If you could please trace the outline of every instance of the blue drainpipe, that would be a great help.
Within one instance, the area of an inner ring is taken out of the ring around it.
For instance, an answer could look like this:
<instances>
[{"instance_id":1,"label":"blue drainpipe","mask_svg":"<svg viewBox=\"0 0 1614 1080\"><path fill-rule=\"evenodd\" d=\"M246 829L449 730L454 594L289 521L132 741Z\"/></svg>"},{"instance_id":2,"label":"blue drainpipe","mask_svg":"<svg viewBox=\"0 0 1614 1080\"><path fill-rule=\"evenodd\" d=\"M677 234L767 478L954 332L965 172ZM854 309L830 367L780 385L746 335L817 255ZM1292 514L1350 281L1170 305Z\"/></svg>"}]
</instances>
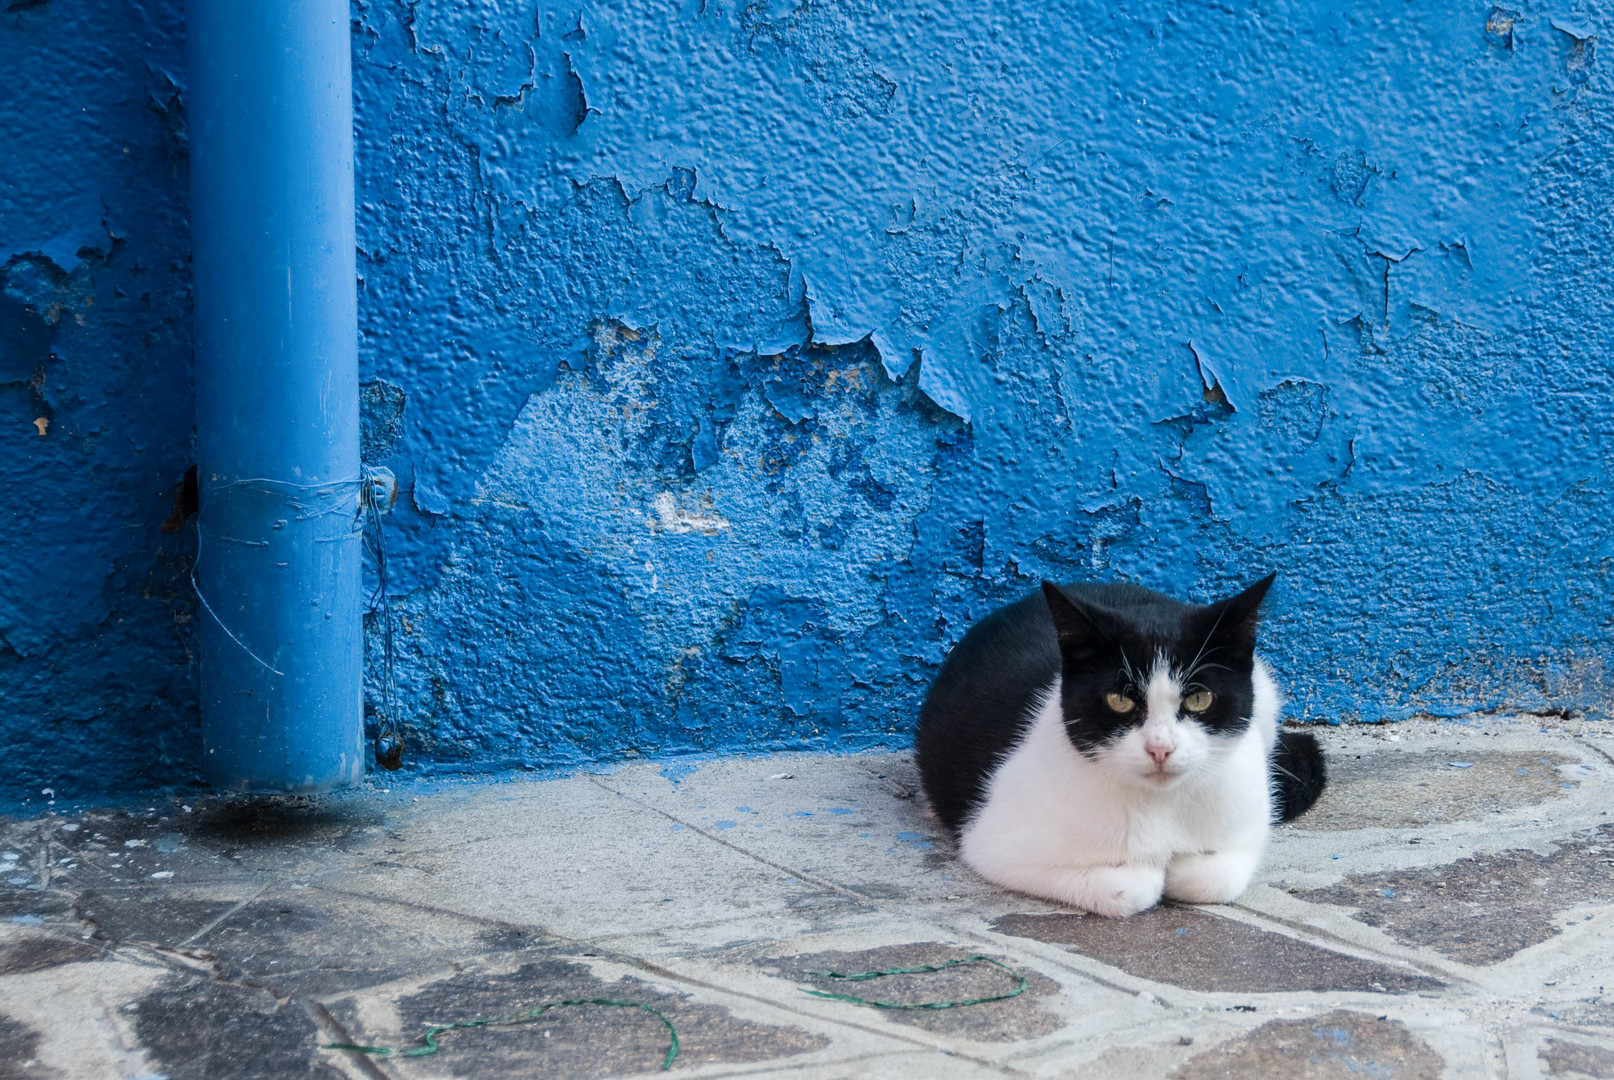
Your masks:
<instances>
[{"instance_id":1,"label":"blue drainpipe","mask_svg":"<svg viewBox=\"0 0 1614 1080\"><path fill-rule=\"evenodd\" d=\"M215 787L240 793L314 793L352 784L362 778L362 569L349 0L189 0L187 15L199 497L198 589L205 772Z\"/></svg>"}]
</instances>

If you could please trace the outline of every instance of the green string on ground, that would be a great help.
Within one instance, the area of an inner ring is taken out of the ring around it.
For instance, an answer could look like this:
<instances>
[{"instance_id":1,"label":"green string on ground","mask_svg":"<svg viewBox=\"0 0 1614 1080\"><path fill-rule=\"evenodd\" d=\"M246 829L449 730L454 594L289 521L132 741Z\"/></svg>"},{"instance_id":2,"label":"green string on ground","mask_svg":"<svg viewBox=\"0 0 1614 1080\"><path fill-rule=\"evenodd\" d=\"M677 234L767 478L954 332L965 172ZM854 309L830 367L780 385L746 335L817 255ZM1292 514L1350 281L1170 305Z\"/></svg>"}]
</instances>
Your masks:
<instances>
[{"instance_id":1,"label":"green string on ground","mask_svg":"<svg viewBox=\"0 0 1614 1080\"><path fill-rule=\"evenodd\" d=\"M659 1019L668 1030L670 1043L661 1067L663 1071L670 1069L679 1051L678 1036L673 1024L666 1016L653 1007L637 1002L609 999L569 999L547 1003L522 1013L504 1017L488 1018L431 1026L425 1034L422 1046L400 1050L349 1043L324 1044L324 1049L346 1050L378 1055L396 1055L402 1057L416 1057L436 1054L441 1047L437 1040L442 1034L455 1030L507 1025L536 1021L551 1009L558 1007L592 1005L631 1008L647 1012Z\"/></svg>"},{"instance_id":2,"label":"green string on ground","mask_svg":"<svg viewBox=\"0 0 1614 1080\"><path fill-rule=\"evenodd\" d=\"M807 975L851 981L862 981L896 975L934 973L954 966L975 963L986 963L998 968L1019 979L1019 985L1009 992L995 996L952 1001L942 1001L908 1004L866 999L852 995L802 988L803 992L813 996L876 1008L904 1010L934 1010L976 1005L1013 998L1024 992L1028 984L1025 976L1008 966L984 955L976 955L965 958L952 959L939 964L848 974L825 971L806 972Z\"/></svg>"}]
</instances>

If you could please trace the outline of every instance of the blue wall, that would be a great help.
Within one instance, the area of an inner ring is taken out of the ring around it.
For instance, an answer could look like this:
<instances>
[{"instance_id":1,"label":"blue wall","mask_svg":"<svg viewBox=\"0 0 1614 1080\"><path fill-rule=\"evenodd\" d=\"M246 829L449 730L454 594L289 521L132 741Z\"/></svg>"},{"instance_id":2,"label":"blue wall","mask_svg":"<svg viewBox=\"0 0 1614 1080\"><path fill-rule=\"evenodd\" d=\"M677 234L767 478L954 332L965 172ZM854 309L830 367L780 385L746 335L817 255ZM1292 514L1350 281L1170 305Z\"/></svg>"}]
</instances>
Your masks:
<instances>
[{"instance_id":1,"label":"blue wall","mask_svg":"<svg viewBox=\"0 0 1614 1080\"><path fill-rule=\"evenodd\" d=\"M407 493L388 525L402 694L414 760L488 767L682 751L903 744L928 678L971 620L1041 579L1124 578L1202 600L1279 569L1264 640L1298 717L1345 722L1508 708L1608 713L1614 369L1614 122L1603 8L1462 3L1143 5L915 2L470 5L424 0L354 6L360 304L367 456L398 471ZM43 252L50 227L99 227L99 202L125 200L130 239L106 257L53 248L53 266L110 294L50 329L57 371L77 371L79 419L41 439L5 389L6 460L48 463L2 470L36 565L0 578L0 673L22 691L53 769L130 785L162 747L181 766L194 741L176 540L159 532L188 437L182 164L168 113L143 99L179 53L171 13L152 34L69 26L64 4L7 15L0 50L90 34L115 68L28 68L36 100L0 106L10 125L93 100L106 150L37 138L20 160L66 193L5 203L0 253ZM139 131L140 182L113 144Z\"/></svg>"},{"instance_id":2,"label":"blue wall","mask_svg":"<svg viewBox=\"0 0 1614 1080\"><path fill-rule=\"evenodd\" d=\"M188 570L195 534L174 512L181 479L192 459L193 430L185 141L183 3L76 4L58 1L41 4L10 3L0 14L0 437L0 745L6 749L0 797L39 797L40 789L93 793L171 782L191 775L198 750Z\"/></svg>"}]
</instances>

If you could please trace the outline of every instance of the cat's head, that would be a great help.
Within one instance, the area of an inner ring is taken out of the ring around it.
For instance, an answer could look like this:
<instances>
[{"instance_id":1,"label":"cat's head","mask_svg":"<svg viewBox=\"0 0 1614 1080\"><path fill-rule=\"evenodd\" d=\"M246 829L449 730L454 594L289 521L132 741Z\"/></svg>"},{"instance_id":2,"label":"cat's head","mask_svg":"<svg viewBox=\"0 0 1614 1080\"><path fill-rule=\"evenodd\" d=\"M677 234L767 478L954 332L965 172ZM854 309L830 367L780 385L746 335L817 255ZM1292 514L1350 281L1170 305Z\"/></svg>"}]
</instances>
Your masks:
<instances>
[{"instance_id":1,"label":"cat's head","mask_svg":"<svg viewBox=\"0 0 1614 1080\"><path fill-rule=\"evenodd\" d=\"M1064 721L1070 739L1080 752L1122 780L1164 788L1217 761L1248 728L1254 704L1254 669L1258 607L1276 576L1270 575L1237 595L1207 606L1180 603L1144 590L1111 592L1105 605L1072 596L1048 581L1042 584L1057 633L1062 662L1061 694Z\"/></svg>"}]
</instances>

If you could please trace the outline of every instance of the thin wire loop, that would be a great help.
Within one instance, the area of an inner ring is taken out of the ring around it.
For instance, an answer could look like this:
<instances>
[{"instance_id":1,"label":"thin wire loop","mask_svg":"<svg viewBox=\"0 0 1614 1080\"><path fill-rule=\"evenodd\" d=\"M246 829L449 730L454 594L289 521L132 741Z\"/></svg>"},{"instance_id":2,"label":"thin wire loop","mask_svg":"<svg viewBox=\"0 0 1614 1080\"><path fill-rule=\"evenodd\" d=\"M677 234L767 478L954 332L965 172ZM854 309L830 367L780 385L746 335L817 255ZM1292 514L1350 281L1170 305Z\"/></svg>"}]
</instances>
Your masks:
<instances>
[{"instance_id":1,"label":"thin wire loop","mask_svg":"<svg viewBox=\"0 0 1614 1080\"><path fill-rule=\"evenodd\" d=\"M382 625L382 642L381 705L378 711L377 730L374 747L377 764L389 770L397 770L401 765L404 742L397 714L393 622L388 585L388 574L382 522L382 511L373 495L372 472L367 466L364 473L365 490L362 497L365 509L364 544L374 558L377 571L377 584L367 601L370 612L379 612Z\"/></svg>"},{"instance_id":2,"label":"thin wire loop","mask_svg":"<svg viewBox=\"0 0 1614 1080\"><path fill-rule=\"evenodd\" d=\"M438 1041L440 1036L451 1031L534 1022L551 1009L559 1007L589 1005L632 1008L649 1013L661 1021L668 1031L670 1043L661 1066L662 1072L670 1069L679 1052L679 1044L676 1029L670 1020L654 1007L637 1002L612 999L567 999L560 1001L547 1003L521 1013L503 1017L487 1018L430 1026L423 1038L423 1045L403 1050L350 1043L332 1043L323 1045L324 1049L346 1050L375 1055L390 1055L402 1057L421 1057L437 1053L442 1047Z\"/></svg>"},{"instance_id":3,"label":"thin wire loop","mask_svg":"<svg viewBox=\"0 0 1614 1080\"><path fill-rule=\"evenodd\" d=\"M272 674L284 677L284 673L258 655L235 634L213 608L200 586L197 574L203 547L199 542L196 556L192 561L189 574L193 589L203 609L223 633L252 659ZM287 488L297 490L324 490L339 492L346 488L354 488L361 501L365 501L363 488L366 478L362 476L353 478L314 484L302 484L257 477L239 479L219 486L228 488L256 485L267 488ZM202 529L201 520L206 514L206 500L203 499L198 511L198 532ZM314 517L329 513L344 512L345 508L338 505L308 517ZM233 538L220 536L225 540Z\"/></svg>"},{"instance_id":4,"label":"thin wire loop","mask_svg":"<svg viewBox=\"0 0 1614 1080\"><path fill-rule=\"evenodd\" d=\"M994 966L1019 979L1019 985L1009 992L996 996L950 1001L940 1001L909 1004L866 999L852 995L802 988L803 992L816 997L847 1002L868 1007L898 1010L936 1010L976 1005L1013 998L1024 992L1029 984L1026 977L1016 970L983 954L965 958L956 958L939 964L847 974L825 971L810 971L805 974L819 977L852 981L864 981L896 975L932 973L963 964L984 963Z\"/></svg>"}]
</instances>

